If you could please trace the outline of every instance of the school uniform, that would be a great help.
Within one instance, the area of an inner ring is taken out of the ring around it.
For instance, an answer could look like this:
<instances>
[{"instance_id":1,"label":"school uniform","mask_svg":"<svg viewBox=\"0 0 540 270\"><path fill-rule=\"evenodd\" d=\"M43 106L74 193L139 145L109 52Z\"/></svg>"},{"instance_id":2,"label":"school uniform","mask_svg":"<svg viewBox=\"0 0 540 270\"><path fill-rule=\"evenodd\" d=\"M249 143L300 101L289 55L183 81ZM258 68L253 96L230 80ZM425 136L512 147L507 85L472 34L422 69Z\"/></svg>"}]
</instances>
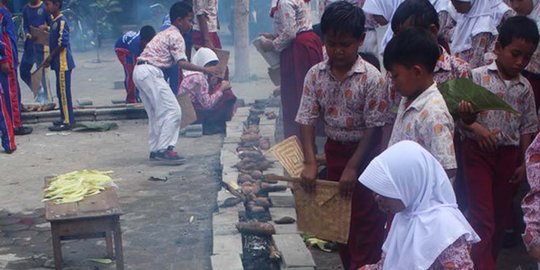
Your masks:
<instances>
[{"instance_id":1,"label":"school uniform","mask_svg":"<svg viewBox=\"0 0 540 270\"><path fill-rule=\"evenodd\" d=\"M38 66L42 64L49 54L49 46L36 43L30 39L26 39L25 41L23 54L20 67L20 75L22 80L26 83L29 88L32 88L31 71L34 65ZM40 1L37 5L33 6L29 3L25 5L22 11L23 21L23 26L25 34L31 34L30 27L38 28L43 25L51 26L51 21L50 14L46 11L44 3ZM52 93L49 88L48 79L45 70L42 71L42 87L38 92L38 96L36 96L36 101L42 103L47 103L53 101Z\"/></svg>"},{"instance_id":2,"label":"school uniform","mask_svg":"<svg viewBox=\"0 0 540 270\"><path fill-rule=\"evenodd\" d=\"M500 77L496 63L496 62L473 70L472 77L474 82L484 87L501 98L514 108L520 114L514 114L503 111L489 111L481 112L478 116L476 122L491 131L497 129L501 131L496 135L497 141L497 150L493 153L481 151L473 133L464 132L465 139L462 149L462 160L469 215L469 220L482 239L482 242L473 246L472 254L477 269L495 269L495 262L501 245L507 218L512 214L512 202L517 186L509 182L515 170L521 163L522 157L520 153L520 135L531 135L537 132L537 120L532 89L528 81L521 75L515 80L505 81Z\"/></svg>"},{"instance_id":3,"label":"school uniform","mask_svg":"<svg viewBox=\"0 0 540 270\"><path fill-rule=\"evenodd\" d=\"M413 100L407 98L403 98L400 103L397 116L389 143L390 146L404 140L414 141L421 145L439 161L445 170L457 169L457 164L455 156L454 140L454 122L449 112L445 102L435 83L427 89Z\"/></svg>"},{"instance_id":4,"label":"school uniform","mask_svg":"<svg viewBox=\"0 0 540 270\"><path fill-rule=\"evenodd\" d=\"M522 73L530 82L534 92L535 98L536 110L538 111L540 108L540 45L536 50L531 59L528 65ZM536 0L533 0L534 7L530 14L526 16L535 21L539 27L540 31L540 1Z\"/></svg>"},{"instance_id":5,"label":"school uniform","mask_svg":"<svg viewBox=\"0 0 540 270\"><path fill-rule=\"evenodd\" d=\"M273 41L274 49L280 52L281 98L284 136L287 137L294 135L299 136L300 132L299 126L295 123L295 117L299 107L306 74L311 67L323 60L322 48L323 46L321 40L312 30L311 12L308 1L302 0L278 0L275 7L273 14L276 38Z\"/></svg>"},{"instance_id":6,"label":"school uniform","mask_svg":"<svg viewBox=\"0 0 540 270\"><path fill-rule=\"evenodd\" d=\"M8 110L8 105L5 98L3 89L0 84L0 131L1 139L0 141L3 149L7 152L11 152L16 149L15 138L14 130L13 129L12 118ZM6 57L6 44L0 40L0 64L8 61Z\"/></svg>"},{"instance_id":7,"label":"school uniform","mask_svg":"<svg viewBox=\"0 0 540 270\"><path fill-rule=\"evenodd\" d=\"M472 2L472 8L466 15L456 14L454 20L456 21L455 28L452 33L451 52L460 58L468 62L473 69L490 63L496 58L493 53L497 39L498 31L497 29L506 19L515 15L514 11L504 3L500 1L477 0Z\"/></svg>"},{"instance_id":8,"label":"school uniform","mask_svg":"<svg viewBox=\"0 0 540 270\"><path fill-rule=\"evenodd\" d=\"M440 270L451 269L470 270L474 269L469 250L472 244L477 243L481 240L458 208L452 186L443 168L436 158L427 151L420 145L411 141L402 141L390 147L372 161L358 180L378 196L399 200L403 204L404 208L395 214L390 232L382 247L383 255L380 261L376 264L364 266L359 270L392 270L397 269Z\"/></svg>"},{"instance_id":9,"label":"school uniform","mask_svg":"<svg viewBox=\"0 0 540 270\"><path fill-rule=\"evenodd\" d=\"M73 59L70 43L70 32L68 23L66 17L60 13L57 17L52 19L51 29L49 38L50 38L49 46L51 51L54 51L57 47L62 47L62 49L58 56L52 59L51 64L51 69L55 71L58 102L61 114L61 120L64 125L74 125L74 116L71 89L71 75L72 71L75 67L75 63Z\"/></svg>"},{"instance_id":10,"label":"school uniform","mask_svg":"<svg viewBox=\"0 0 540 270\"><path fill-rule=\"evenodd\" d=\"M208 33L212 43L215 48L221 49L222 45L219 37L217 33L219 29L218 14L218 0L193 0L193 12L195 17L194 20L192 36L192 41L194 45L203 46L205 45L204 38L200 30L199 19L198 21L197 16L205 16L207 19Z\"/></svg>"},{"instance_id":11,"label":"school uniform","mask_svg":"<svg viewBox=\"0 0 540 270\"><path fill-rule=\"evenodd\" d=\"M226 121L230 121L233 115L234 105L236 101L236 97L233 92L229 89L217 92L216 90L220 87L223 80L217 82L213 86L209 81L208 76L201 72L191 71L184 71L184 78L180 86L180 93L189 93L197 115L197 123L203 124L203 133L207 134L218 133L224 133L226 130ZM217 55L211 50L207 48L201 48L195 54L193 58L192 63L198 66L204 66L211 62L219 61Z\"/></svg>"},{"instance_id":12,"label":"school uniform","mask_svg":"<svg viewBox=\"0 0 540 270\"><path fill-rule=\"evenodd\" d=\"M537 135L535 139L527 150L525 158L527 173L527 178L531 189L530 190L522 201L522 206L526 228L523 237L523 241L528 251L534 248L540 247L540 135Z\"/></svg>"},{"instance_id":13,"label":"school uniform","mask_svg":"<svg viewBox=\"0 0 540 270\"><path fill-rule=\"evenodd\" d=\"M165 78L168 82L174 94L178 96L180 84L183 79L183 73L181 68L176 64L170 67L163 70ZM186 55L189 62L191 59L191 54L193 46L192 38L192 34L193 30L186 32L181 34L184 39L186 50ZM168 29L171 25L170 15L166 15L161 26L160 31Z\"/></svg>"},{"instance_id":14,"label":"school uniform","mask_svg":"<svg viewBox=\"0 0 540 270\"><path fill-rule=\"evenodd\" d=\"M14 130L22 126L21 117L21 104L20 99L21 99L17 73L18 61L17 39L14 25L11 14L7 8L2 4L0 4L0 21L2 29L2 40L5 44L6 59L11 68L8 74L0 72L0 83L4 91L4 97L6 102L6 106L11 118Z\"/></svg>"},{"instance_id":15,"label":"school uniform","mask_svg":"<svg viewBox=\"0 0 540 270\"><path fill-rule=\"evenodd\" d=\"M176 98L169 85L166 81L162 70L170 67L181 60L187 60L184 40L179 29L175 26L171 26L165 30L158 33L148 44L139 58L134 70L133 78L136 86L138 88L149 119L149 144L151 152L156 152L164 150L171 146L176 146L180 130L181 110Z\"/></svg>"},{"instance_id":16,"label":"school uniform","mask_svg":"<svg viewBox=\"0 0 540 270\"><path fill-rule=\"evenodd\" d=\"M333 77L328 61L321 62L313 67L308 71L296 122L302 125L315 126L319 119L323 120L326 134L328 138L325 147L328 174L327 179L334 181L339 181L342 173L364 135L364 130L368 128L378 128L384 126L383 117L388 109L386 93L380 90L384 83L384 78L375 67L359 57L347 75L346 79L340 82ZM339 253L345 269L356 269L363 265L377 262L380 258L380 250L384 237L385 215L379 210L371 192L364 185L356 184L352 199L351 228L348 245L339 245ZM376 154L378 139L374 139L371 147L363 158L362 165L358 173L359 176L362 171Z\"/></svg>"},{"instance_id":17,"label":"school uniform","mask_svg":"<svg viewBox=\"0 0 540 270\"><path fill-rule=\"evenodd\" d=\"M133 72L136 61L138 57L142 52L141 40L139 32L129 31L117 40L115 44L115 51L118 59L122 65L125 73L124 85L126 89L127 96L126 99L126 103L136 103L139 99L138 94L133 81Z\"/></svg>"}]
</instances>

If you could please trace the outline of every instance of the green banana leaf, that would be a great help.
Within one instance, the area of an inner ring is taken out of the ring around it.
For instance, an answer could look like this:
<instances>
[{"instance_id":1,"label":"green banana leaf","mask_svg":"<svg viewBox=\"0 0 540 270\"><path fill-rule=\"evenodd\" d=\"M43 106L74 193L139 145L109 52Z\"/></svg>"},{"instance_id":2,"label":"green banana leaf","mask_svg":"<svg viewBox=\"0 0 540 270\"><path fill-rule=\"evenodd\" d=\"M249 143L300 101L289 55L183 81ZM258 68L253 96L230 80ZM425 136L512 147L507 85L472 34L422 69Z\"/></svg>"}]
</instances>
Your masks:
<instances>
[{"instance_id":1,"label":"green banana leaf","mask_svg":"<svg viewBox=\"0 0 540 270\"><path fill-rule=\"evenodd\" d=\"M74 128L73 131L78 132L104 132L112 130L118 129L119 125L113 122L88 122L86 123L77 123Z\"/></svg>"},{"instance_id":2,"label":"green banana leaf","mask_svg":"<svg viewBox=\"0 0 540 270\"><path fill-rule=\"evenodd\" d=\"M461 78L457 79L452 79L437 86L443 96L444 99L451 114L458 114L458 109L459 103L463 100L470 102L476 111L499 110L507 111L513 113L520 114L516 110L500 98L482 86L476 84L469 79Z\"/></svg>"}]
</instances>

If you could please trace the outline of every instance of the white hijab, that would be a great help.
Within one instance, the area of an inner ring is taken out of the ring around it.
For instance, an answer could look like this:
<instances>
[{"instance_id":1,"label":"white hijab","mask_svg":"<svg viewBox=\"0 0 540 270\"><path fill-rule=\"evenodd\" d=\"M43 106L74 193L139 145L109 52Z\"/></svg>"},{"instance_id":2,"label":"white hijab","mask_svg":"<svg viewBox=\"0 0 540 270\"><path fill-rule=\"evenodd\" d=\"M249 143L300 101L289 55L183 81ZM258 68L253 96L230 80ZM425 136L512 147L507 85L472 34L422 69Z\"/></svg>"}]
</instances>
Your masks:
<instances>
[{"instance_id":1,"label":"white hijab","mask_svg":"<svg viewBox=\"0 0 540 270\"><path fill-rule=\"evenodd\" d=\"M465 51L472 47L472 37L473 37L481 33L490 33L494 35L498 35L497 27L500 23L503 13L510 9L505 9L503 6L509 7L501 1L503 0L461 0L464 2L470 2L472 6L470 10L467 14L463 14L461 19L457 21L457 24L452 39L451 49L452 53L457 53ZM505 5L501 6L500 6L501 3ZM499 13L504 10L502 14Z\"/></svg>"},{"instance_id":2,"label":"white hijab","mask_svg":"<svg viewBox=\"0 0 540 270\"><path fill-rule=\"evenodd\" d=\"M390 26L393 16L399 5L406 0L366 0L363 7L363 11L370 14L383 16L389 24L384 36L381 42L380 49L380 53L382 54L388 42L392 39L394 35L393 31ZM448 4L449 0L429 0L435 8L437 12L442 11Z\"/></svg>"},{"instance_id":3,"label":"white hijab","mask_svg":"<svg viewBox=\"0 0 540 270\"><path fill-rule=\"evenodd\" d=\"M401 200L406 208L395 215L389 234L382 248L385 254L383 269L388 270L402 269L419 270L428 269L442 252L462 236L471 243L480 242L479 238L457 207L456 200L451 184L442 166L433 156L417 143L410 141L402 141L392 146L373 160L359 178L360 182L373 191L383 196Z\"/></svg>"},{"instance_id":4,"label":"white hijab","mask_svg":"<svg viewBox=\"0 0 540 270\"><path fill-rule=\"evenodd\" d=\"M203 47L196 51L196 52L191 60L193 64L198 66L203 67L207 64L214 61L219 61L219 59L216 54L215 52L208 48ZM195 74L202 74L202 72L194 71L184 70L183 73L185 77Z\"/></svg>"},{"instance_id":5,"label":"white hijab","mask_svg":"<svg viewBox=\"0 0 540 270\"><path fill-rule=\"evenodd\" d=\"M395 12L401 3L406 0L367 0L364 4L363 9L366 13L373 15L379 15L385 18L388 22L388 26L385 34L381 42L380 49L380 53L382 54L387 44L392 38L394 34L390 26L390 23Z\"/></svg>"}]
</instances>

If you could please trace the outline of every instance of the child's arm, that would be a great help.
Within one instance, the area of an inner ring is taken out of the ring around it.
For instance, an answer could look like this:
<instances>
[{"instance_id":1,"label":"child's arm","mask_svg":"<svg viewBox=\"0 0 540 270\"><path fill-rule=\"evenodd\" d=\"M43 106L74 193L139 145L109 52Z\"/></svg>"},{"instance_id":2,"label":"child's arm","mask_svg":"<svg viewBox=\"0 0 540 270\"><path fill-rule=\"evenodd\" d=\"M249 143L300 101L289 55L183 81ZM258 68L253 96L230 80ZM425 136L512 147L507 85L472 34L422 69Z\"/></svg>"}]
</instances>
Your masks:
<instances>
[{"instance_id":1,"label":"child's arm","mask_svg":"<svg viewBox=\"0 0 540 270\"><path fill-rule=\"evenodd\" d=\"M28 14L26 6L23 10L22 14L23 16L23 29L25 33L27 39L32 39L32 36L30 30L30 20Z\"/></svg>"},{"instance_id":2,"label":"child's arm","mask_svg":"<svg viewBox=\"0 0 540 270\"><path fill-rule=\"evenodd\" d=\"M61 19L57 22L59 23L58 29L59 33L58 41L57 39L58 45L50 54L45 60L43 64L44 67L49 67L52 61L52 59L54 59L59 56L59 54L69 46L70 38L69 32L70 32L69 28L65 20Z\"/></svg>"},{"instance_id":3,"label":"child's arm","mask_svg":"<svg viewBox=\"0 0 540 270\"><path fill-rule=\"evenodd\" d=\"M293 41L297 34L296 20L294 14L297 14L294 6L288 2L284 3L285 4L280 4L278 9L275 15L279 20L283 26L283 31L276 33L276 38L271 41L269 39L268 43L264 42L262 45L263 49L269 50L273 49L279 51L283 50Z\"/></svg>"},{"instance_id":4,"label":"child's arm","mask_svg":"<svg viewBox=\"0 0 540 270\"><path fill-rule=\"evenodd\" d=\"M318 79L317 77L318 65L316 65L305 75L304 89L297 115L295 120L300 126L301 138L300 138L304 154L304 167L301 176L304 189L308 192L313 192L315 189L315 181L317 177L317 165L315 139L315 126L320 114L321 108L316 95Z\"/></svg>"},{"instance_id":5,"label":"child's arm","mask_svg":"<svg viewBox=\"0 0 540 270\"><path fill-rule=\"evenodd\" d=\"M185 59L178 60L178 64L182 69L186 70L202 72L206 74L213 75L219 75L221 72L220 68L216 66L204 67L198 66L194 64L193 64Z\"/></svg>"},{"instance_id":6,"label":"child's arm","mask_svg":"<svg viewBox=\"0 0 540 270\"><path fill-rule=\"evenodd\" d=\"M202 35L203 39L204 46L211 49L215 49L215 47L211 40L209 35L208 22L207 11L204 9L209 8L205 5L207 1L203 1L199 0L196 2L200 2L197 7L202 8L202 9L197 12L196 17L197 20L199 24L199 28Z\"/></svg>"},{"instance_id":7,"label":"child's arm","mask_svg":"<svg viewBox=\"0 0 540 270\"><path fill-rule=\"evenodd\" d=\"M515 171L512 176L510 180L511 183L518 183L526 179L526 172L524 160L525 153L527 150L532 141L532 134L526 134L520 136L520 165Z\"/></svg>"},{"instance_id":8,"label":"child's arm","mask_svg":"<svg viewBox=\"0 0 540 270\"><path fill-rule=\"evenodd\" d=\"M375 137L375 133L379 128L374 127L365 129L362 138L353 155L349 160L343 172L339 182L340 186L340 192L343 197L350 198L354 192L354 188L358 180L358 173L362 164L362 162L373 146L373 141Z\"/></svg>"}]
</instances>

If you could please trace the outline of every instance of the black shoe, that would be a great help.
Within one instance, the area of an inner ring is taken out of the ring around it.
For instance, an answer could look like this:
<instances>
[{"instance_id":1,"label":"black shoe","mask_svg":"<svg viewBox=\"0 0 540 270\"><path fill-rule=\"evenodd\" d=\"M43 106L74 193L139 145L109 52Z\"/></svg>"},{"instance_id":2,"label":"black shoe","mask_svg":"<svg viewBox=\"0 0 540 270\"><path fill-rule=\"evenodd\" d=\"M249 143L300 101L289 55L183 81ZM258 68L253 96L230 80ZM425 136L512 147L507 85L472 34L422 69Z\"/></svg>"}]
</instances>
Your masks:
<instances>
[{"instance_id":1,"label":"black shoe","mask_svg":"<svg viewBox=\"0 0 540 270\"><path fill-rule=\"evenodd\" d=\"M33 132L33 128L31 127L26 127L20 126L22 127L16 128L14 130L14 134L17 135L27 135L32 133Z\"/></svg>"},{"instance_id":2,"label":"black shoe","mask_svg":"<svg viewBox=\"0 0 540 270\"><path fill-rule=\"evenodd\" d=\"M7 154L11 154L16 151L16 148L9 150L5 150L6 155Z\"/></svg>"},{"instance_id":3,"label":"black shoe","mask_svg":"<svg viewBox=\"0 0 540 270\"><path fill-rule=\"evenodd\" d=\"M53 126L59 126L64 124L64 121L62 120L57 120L52 122Z\"/></svg>"},{"instance_id":4,"label":"black shoe","mask_svg":"<svg viewBox=\"0 0 540 270\"><path fill-rule=\"evenodd\" d=\"M72 129L72 126L67 124L62 124L60 125L54 125L49 127L48 129L51 131L57 132L62 131L68 131Z\"/></svg>"},{"instance_id":5,"label":"black shoe","mask_svg":"<svg viewBox=\"0 0 540 270\"><path fill-rule=\"evenodd\" d=\"M154 160L157 161L162 164L167 165L181 165L185 163L185 158L178 155L174 149L175 148L170 146L167 150L163 151L159 151L155 153Z\"/></svg>"},{"instance_id":6,"label":"black shoe","mask_svg":"<svg viewBox=\"0 0 540 270\"><path fill-rule=\"evenodd\" d=\"M152 162L153 161L157 160L156 158L157 152L151 152L149 158Z\"/></svg>"}]
</instances>

